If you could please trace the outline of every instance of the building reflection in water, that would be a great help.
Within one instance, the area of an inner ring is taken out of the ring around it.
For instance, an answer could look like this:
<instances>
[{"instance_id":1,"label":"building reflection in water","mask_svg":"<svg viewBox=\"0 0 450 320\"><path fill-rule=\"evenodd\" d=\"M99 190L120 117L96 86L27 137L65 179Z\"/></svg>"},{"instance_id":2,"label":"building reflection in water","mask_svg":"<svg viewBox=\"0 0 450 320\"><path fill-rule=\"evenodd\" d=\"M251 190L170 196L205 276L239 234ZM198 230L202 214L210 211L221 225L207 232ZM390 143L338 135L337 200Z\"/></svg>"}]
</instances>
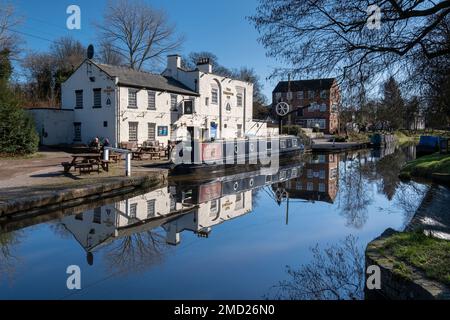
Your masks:
<instances>
[{"instance_id":1,"label":"building reflection in water","mask_svg":"<svg viewBox=\"0 0 450 320\"><path fill-rule=\"evenodd\" d=\"M333 203L337 195L338 189L339 161L339 154L317 154L311 156L311 159L304 164L303 169L297 178L285 182L282 186L288 193L290 199L302 199L310 201L319 201Z\"/></svg>"},{"instance_id":2,"label":"building reflection in water","mask_svg":"<svg viewBox=\"0 0 450 320\"><path fill-rule=\"evenodd\" d=\"M86 251L89 264L93 264L93 253L97 250L123 238L161 228L164 232L165 244L177 246L181 241L181 234L186 231L190 231L203 238L209 237L213 227L225 222L250 213L253 209L254 190L300 177L303 169L303 163L297 163L274 171L269 168L263 168L254 172L248 172L221 177L202 183L171 182L169 186L138 196L112 204L106 205L72 216L65 217L59 221L75 238Z\"/></svg>"}]
</instances>

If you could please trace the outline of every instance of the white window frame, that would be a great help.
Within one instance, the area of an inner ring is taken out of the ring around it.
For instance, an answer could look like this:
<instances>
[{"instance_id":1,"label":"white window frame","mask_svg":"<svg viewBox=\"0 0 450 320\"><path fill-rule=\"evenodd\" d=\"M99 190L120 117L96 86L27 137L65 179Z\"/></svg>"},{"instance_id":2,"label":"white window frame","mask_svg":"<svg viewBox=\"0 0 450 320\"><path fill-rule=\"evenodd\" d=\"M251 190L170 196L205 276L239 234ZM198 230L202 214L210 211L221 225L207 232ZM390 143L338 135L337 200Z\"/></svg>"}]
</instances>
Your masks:
<instances>
[{"instance_id":1,"label":"white window frame","mask_svg":"<svg viewBox=\"0 0 450 320\"><path fill-rule=\"evenodd\" d=\"M154 199L147 201L147 218L151 218L156 216L156 200ZM153 210L150 210L151 209Z\"/></svg>"},{"instance_id":2,"label":"white window frame","mask_svg":"<svg viewBox=\"0 0 450 320\"><path fill-rule=\"evenodd\" d=\"M243 107L243 94L241 93L237 93L237 107Z\"/></svg>"},{"instance_id":3,"label":"white window frame","mask_svg":"<svg viewBox=\"0 0 450 320\"><path fill-rule=\"evenodd\" d=\"M219 89L214 87L212 87L211 92L211 104L214 105L218 105L219 103Z\"/></svg>"},{"instance_id":4,"label":"white window frame","mask_svg":"<svg viewBox=\"0 0 450 320\"><path fill-rule=\"evenodd\" d=\"M171 94L170 99L170 109L171 111L175 111L178 110L178 95L174 94Z\"/></svg>"},{"instance_id":5,"label":"white window frame","mask_svg":"<svg viewBox=\"0 0 450 320\"><path fill-rule=\"evenodd\" d=\"M149 90L147 91L148 97L148 110L156 110L156 92L151 90Z\"/></svg>"},{"instance_id":6,"label":"white window frame","mask_svg":"<svg viewBox=\"0 0 450 320\"><path fill-rule=\"evenodd\" d=\"M128 123L129 129L128 127L129 137L129 142L137 142L139 137L138 132L139 134L139 123L134 121ZM133 128L135 125L136 129L136 134L135 132L136 139L132 139L132 133L131 129L133 125Z\"/></svg>"},{"instance_id":7,"label":"white window frame","mask_svg":"<svg viewBox=\"0 0 450 320\"><path fill-rule=\"evenodd\" d=\"M137 97L138 90L136 89L129 88L128 91L128 108L132 109L136 109L138 108L138 104ZM134 103L133 105L133 101L134 99Z\"/></svg>"},{"instance_id":8,"label":"white window frame","mask_svg":"<svg viewBox=\"0 0 450 320\"><path fill-rule=\"evenodd\" d=\"M75 90L75 109L83 109L84 105L84 91L82 90Z\"/></svg>"},{"instance_id":9,"label":"white window frame","mask_svg":"<svg viewBox=\"0 0 450 320\"><path fill-rule=\"evenodd\" d=\"M102 106L102 92L101 88L94 88L92 92L93 92L93 108L101 108ZM99 102L99 104L96 104L96 102ZM96 95L99 94L99 97ZM96 100L99 99L99 101Z\"/></svg>"}]
</instances>

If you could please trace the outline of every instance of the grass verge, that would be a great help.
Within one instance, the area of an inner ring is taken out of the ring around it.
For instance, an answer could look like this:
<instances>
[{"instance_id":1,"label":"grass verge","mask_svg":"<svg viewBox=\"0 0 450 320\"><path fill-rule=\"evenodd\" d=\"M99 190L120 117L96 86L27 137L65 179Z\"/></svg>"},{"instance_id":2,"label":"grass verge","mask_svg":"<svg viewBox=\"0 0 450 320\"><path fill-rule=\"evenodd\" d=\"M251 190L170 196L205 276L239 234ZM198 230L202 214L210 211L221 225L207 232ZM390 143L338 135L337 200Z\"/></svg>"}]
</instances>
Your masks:
<instances>
[{"instance_id":1,"label":"grass verge","mask_svg":"<svg viewBox=\"0 0 450 320\"><path fill-rule=\"evenodd\" d=\"M411 269L407 266L412 266L424 272L427 277L436 280L450 286L450 241L438 239L426 236L421 230L414 232L398 233L391 236L385 241L381 249L386 254L399 260L394 264L394 272L406 278L410 278L411 274Z\"/></svg>"},{"instance_id":2,"label":"grass verge","mask_svg":"<svg viewBox=\"0 0 450 320\"><path fill-rule=\"evenodd\" d=\"M409 162L402 168L400 173L400 177L405 179L413 177L432 178L432 174L445 174L450 175L450 154L443 155L443 154L436 153L431 155L425 156Z\"/></svg>"}]
</instances>

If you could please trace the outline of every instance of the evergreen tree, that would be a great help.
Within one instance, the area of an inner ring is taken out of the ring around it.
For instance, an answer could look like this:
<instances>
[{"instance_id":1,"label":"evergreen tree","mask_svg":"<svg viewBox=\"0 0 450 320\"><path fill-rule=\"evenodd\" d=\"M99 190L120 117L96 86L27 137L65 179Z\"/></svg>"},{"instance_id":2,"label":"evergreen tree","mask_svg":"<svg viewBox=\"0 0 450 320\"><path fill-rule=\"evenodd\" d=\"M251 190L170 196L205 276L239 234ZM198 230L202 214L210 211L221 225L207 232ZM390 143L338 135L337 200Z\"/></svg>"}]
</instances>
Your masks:
<instances>
[{"instance_id":1,"label":"evergreen tree","mask_svg":"<svg viewBox=\"0 0 450 320\"><path fill-rule=\"evenodd\" d=\"M391 76L383 85L382 89L383 91L383 96L379 110L378 119L384 123L385 123L384 129L390 128L391 129L399 129L405 127L405 104L398 84L394 77Z\"/></svg>"},{"instance_id":2,"label":"evergreen tree","mask_svg":"<svg viewBox=\"0 0 450 320\"><path fill-rule=\"evenodd\" d=\"M11 55L7 49L0 52L0 154L29 154L37 151L39 139L32 118L20 106L20 102L9 87L9 82L12 71L9 55Z\"/></svg>"}]
</instances>

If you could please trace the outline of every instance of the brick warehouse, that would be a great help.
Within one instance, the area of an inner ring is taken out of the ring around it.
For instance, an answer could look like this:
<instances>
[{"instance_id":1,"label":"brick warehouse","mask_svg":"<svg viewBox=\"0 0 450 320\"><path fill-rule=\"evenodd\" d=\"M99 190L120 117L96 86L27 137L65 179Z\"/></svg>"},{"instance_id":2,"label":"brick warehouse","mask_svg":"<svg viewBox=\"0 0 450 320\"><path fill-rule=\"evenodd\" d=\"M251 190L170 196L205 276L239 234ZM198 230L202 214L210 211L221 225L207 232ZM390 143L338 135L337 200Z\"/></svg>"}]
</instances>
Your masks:
<instances>
[{"instance_id":1,"label":"brick warehouse","mask_svg":"<svg viewBox=\"0 0 450 320\"><path fill-rule=\"evenodd\" d=\"M332 78L325 79L298 80L294 81L280 81L273 91L272 102L274 108L278 102L286 102L291 106L292 110L297 110L297 112L292 113L284 120L284 124L299 125L304 128L318 128L323 132L329 134L333 134L338 132L339 122L340 91L336 79Z\"/></svg>"}]
</instances>

